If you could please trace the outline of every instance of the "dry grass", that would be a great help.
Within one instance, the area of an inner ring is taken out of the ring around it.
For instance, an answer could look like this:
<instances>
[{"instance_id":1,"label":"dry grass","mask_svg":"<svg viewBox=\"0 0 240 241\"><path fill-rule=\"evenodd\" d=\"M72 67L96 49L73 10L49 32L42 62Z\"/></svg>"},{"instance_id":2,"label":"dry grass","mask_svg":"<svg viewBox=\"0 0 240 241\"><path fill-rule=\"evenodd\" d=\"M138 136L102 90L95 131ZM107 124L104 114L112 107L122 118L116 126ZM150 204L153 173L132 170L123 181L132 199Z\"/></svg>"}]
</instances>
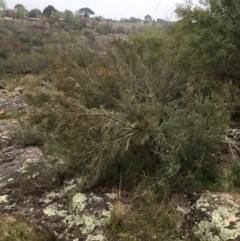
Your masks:
<instances>
[{"instance_id":1,"label":"dry grass","mask_svg":"<svg viewBox=\"0 0 240 241\"><path fill-rule=\"evenodd\" d=\"M129 206L124 204L122 201L118 200L117 199L113 207L112 212L112 222L117 225L119 225L123 224L126 218L128 213L129 213L130 208Z\"/></svg>"},{"instance_id":2,"label":"dry grass","mask_svg":"<svg viewBox=\"0 0 240 241\"><path fill-rule=\"evenodd\" d=\"M5 78L1 80L1 85L5 88L11 91L12 90L17 87L22 87L27 89L30 91L32 91L35 87L39 86L39 81L37 80L41 79L41 76L27 75L21 75L17 76L5 76Z\"/></svg>"},{"instance_id":3,"label":"dry grass","mask_svg":"<svg viewBox=\"0 0 240 241\"><path fill-rule=\"evenodd\" d=\"M53 234L49 232L43 233L38 230L32 225L31 225L24 221L21 217L10 215L7 215L0 217L0 241L55 241L57 240Z\"/></svg>"},{"instance_id":4,"label":"dry grass","mask_svg":"<svg viewBox=\"0 0 240 241\"><path fill-rule=\"evenodd\" d=\"M159 241L164 240L173 241L177 240L188 241L193 241L193 238L185 227L184 220L182 213L177 212L175 207L173 207L166 195L167 191L165 191L164 197L157 192L145 187L138 187L132 195L132 196L125 200L120 194L112 210L112 217L108 237L110 241L121 240L121 241L134 240L148 241L155 240ZM126 203L131 203L131 205L126 205Z\"/></svg>"}]
</instances>

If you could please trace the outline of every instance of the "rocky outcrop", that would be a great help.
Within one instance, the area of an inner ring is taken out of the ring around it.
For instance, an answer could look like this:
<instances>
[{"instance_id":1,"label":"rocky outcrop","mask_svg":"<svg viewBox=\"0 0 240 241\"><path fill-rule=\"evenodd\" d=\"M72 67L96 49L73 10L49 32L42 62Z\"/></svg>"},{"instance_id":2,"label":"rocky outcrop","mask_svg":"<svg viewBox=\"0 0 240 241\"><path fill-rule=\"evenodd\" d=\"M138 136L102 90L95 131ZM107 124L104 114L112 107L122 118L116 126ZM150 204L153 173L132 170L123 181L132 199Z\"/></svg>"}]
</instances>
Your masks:
<instances>
[{"instance_id":1,"label":"rocky outcrop","mask_svg":"<svg viewBox=\"0 0 240 241\"><path fill-rule=\"evenodd\" d=\"M15 88L12 92L0 87L0 110L3 110L4 118L0 119L0 217L15 217L15 215L23 217L29 223L34 223L34 226L42 230L51 229L55 234L59 240L65 241L69 240L80 241L97 241L104 240L105 236L105 227L110 220L111 208L115 202L116 194L105 188L99 192L95 191L81 193L79 188L82 184L82 179L68 179L64 177L56 171L56 164L52 165L44 156L41 150L37 147L30 146L26 147L11 145L12 132L19 127L17 120L8 118L13 115L27 109L27 107L22 98L23 88Z\"/></svg>"},{"instance_id":2,"label":"rocky outcrop","mask_svg":"<svg viewBox=\"0 0 240 241\"><path fill-rule=\"evenodd\" d=\"M105 227L109 222L111 215L111 209L116 197L115 193L104 191L98 193L90 192L82 193L78 191L82 181L81 178L75 179L64 180L62 184L56 181L57 177L52 175L53 174L51 166L44 157L40 149L33 147L22 148L22 147L10 146L2 149L0 153L0 215L10 214L13 215L20 215L30 222L34 222L37 227L43 230L51 228L60 240L89 240L96 241L104 240L105 232ZM45 180L44 184L41 180Z\"/></svg>"},{"instance_id":3,"label":"rocky outcrop","mask_svg":"<svg viewBox=\"0 0 240 241\"><path fill-rule=\"evenodd\" d=\"M190 230L198 240L203 241L240 241L240 195L236 195L227 193L205 193L200 195L196 202L192 205L189 211L185 217Z\"/></svg>"},{"instance_id":4,"label":"rocky outcrop","mask_svg":"<svg viewBox=\"0 0 240 241\"><path fill-rule=\"evenodd\" d=\"M240 241L240 194L222 193L218 193L210 192L207 190L203 193L195 193L187 195L181 194L177 194L173 196L171 202L178 212L180 212L183 216L183 221L181 222L181 226L186 228L193 236L194 240L203 241Z\"/></svg>"},{"instance_id":5,"label":"rocky outcrop","mask_svg":"<svg viewBox=\"0 0 240 241\"><path fill-rule=\"evenodd\" d=\"M24 89L19 87L20 88L16 88L12 91L9 91L3 88L4 89L0 89L0 110L4 110L4 113L7 114L15 114L26 110L28 106L23 100L22 95Z\"/></svg>"}]
</instances>

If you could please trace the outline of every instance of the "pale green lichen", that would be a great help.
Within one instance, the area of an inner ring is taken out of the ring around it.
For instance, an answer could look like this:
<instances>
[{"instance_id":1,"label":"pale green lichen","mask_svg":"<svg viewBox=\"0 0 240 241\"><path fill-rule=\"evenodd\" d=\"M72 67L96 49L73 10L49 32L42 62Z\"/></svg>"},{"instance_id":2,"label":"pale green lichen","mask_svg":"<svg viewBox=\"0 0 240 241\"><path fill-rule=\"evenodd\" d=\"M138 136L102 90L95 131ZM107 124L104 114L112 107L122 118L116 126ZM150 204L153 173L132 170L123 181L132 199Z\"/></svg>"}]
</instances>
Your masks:
<instances>
[{"instance_id":1,"label":"pale green lichen","mask_svg":"<svg viewBox=\"0 0 240 241\"><path fill-rule=\"evenodd\" d=\"M66 211L68 210L62 210L58 212L58 215L61 217L66 217L68 212Z\"/></svg>"},{"instance_id":2,"label":"pale green lichen","mask_svg":"<svg viewBox=\"0 0 240 241\"><path fill-rule=\"evenodd\" d=\"M83 234L89 234L93 231L95 227L95 222L94 224L95 218L94 216L89 216L83 215L82 218L84 227L83 225L83 228L81 230Z\"/></svg>"},{"instance_id":3,"label":"pale green lichen","mask_svg":"<svg viewBox=\"0 0 240 241\"><path fill-rule=\"evenodd\" d=\"M85 240L88 241L101 241L105 240L105 237L102 235L88 235L87 239Z\"/></svg>"},{"instance_id":4,"label":"pale green lichen","mask_svg":"<svg viewBox=\"0 0 240 241\"><path fill-rule=\"evenodd\" d=\"M52 204L52 205L47 206L43 211L44 214L48 216L54 216L58 214L58 206L56 204Z\"/></svg>"},{"instance_id":5,"label":"pale green lichen","mask_svg":"<svg viewBox=\"0 0 240 241\"><path fill-rule=\"evenodd\" d=\"M90 197L91 201L96 202L102 202L103 200L103 198L96 196L92 193L90 193Z\"/></svg>"},{"instance_id":6,"label":"pale green lichen","mask_svg":"<svg viewBox=\"0 0 240 241\"><path fill-rule=\"evenodd\" d=\"M111 212L105 209L101 209L99 205L100 202L104 202L104 199L91 193L87 196L82 193L76 193L77 189L76 188L76 181L69 181L65 183L64 190L57 193L53 192L48 193L40 200L46 204L47 204L57 197L61 198L64 195L69 197L70 204L70 209L69 211L65 210L59 210L59 208L63 208L63 205L55 203L47 206L44 210L44 214L48 216L52 216L57 215L63 218L62 222L66 224L70 227L77 226L81 231L81 233L89 235L87 240L92 240L97 241L104 240L104 237L101 235L95 235L97 236L90 235L96 228L107 224L110 220L111 216ZM107 194L112 198L116 198L116 194ZM89 204L87 212L84 211ZM72 214L67 215L70 211ZM71 195L69 195L71 191Z\"/></svg>"},{"instance_id":7,"label":"pale green lichen","mask_svg":"<svg viewBox=\"0 0 240 241\"><path fill-rule=\"evenodd\" d=\"M108 198L113 199L114 199L118 196L114 193L107 193L105 194Z\"/></svg>"},{"instance_id":8,"label":"pale green lichen","mask_svg":"<svg viewBox=\"0 0 240 241\"><path fill-rule=\"evenodd\" d=\"M77 215L69 215L65 217L62 221L64 223L69 225L69 227L73 227L74 225L78 226L83 224L83 222L82 217L81 217Z\"/></svg>"},{"instance_id":9,"label":"pale green lichen","mask_svg":"<svg viewBox=\"0 0 240 241\"><path fill-rule=\"evenodd\" d=\"M7 202L8 202L7 197L8 199L8 195L4 195L0 196L0 203Z\"/></svg>"},{"instance_id":10,"label":"pale green lichen","mask_svg":"<svg viewBox=\"0 0 240 241\"><path fill-rule=\"evenodd\" d=\"M27 170L28 165L25 164L20 168L17 170L22 173L26 173L27 172L26 168Z\"/></svg>"},{"instance_id":11,"label":"pale green lichen","mask_svg":"<svg viewBox=\"0 0 240 241\"><path fill-rule=\"evenodd\" d=\"M48 192L45 196L38 201L43 202L46 204L50 203L54 198L59 198L63 196L64 195L63 191L55 192L54 191L49 193Z\"/></svg>"},{"instance_id":12,"label":"pale green lichen","mask_svg":"<svg viewBox=\"0 0 240 241\"><path fill-rule=\"evenodd\" d=\"M222 240L226 240L238 238L236 237L240 234L235 230L233 228L233 230L225 228L223 228L220 233L220 238L221 236Z\"/></svg>"},{"instance_id":13,"label":"pale green lichen","mask_svg":"<svg viewBox=\"0 0 240 241\"><path fill-rule=\"evenodd\" d=\"M72 199L72 209L76 211L77 214L81 214L81 211L86 207L87 203L86 201L87 199L86 195L85 195L81 193L77 193Z\"/></svg>"},{"instance_id":14,"label":"pale green lichen","mask_svg":"<svg viewBox=\"0 0 240 241\"><path fill-rule=\"evenodd\" d=\"M203 213L209 213L209 220L202 220L198 223L193 226L192 231L201 241L224 241L236 238L240 236L240 221L237 217L239 212L239 207L236 206L231 198L228 197L228 195L216 196L218 195L212 195L209 200L217 204L215 201L221 200L219 207L214 209L214 205L212 206L208 203L207 203L209 196L204 197L204 196L199 199L196 203L195 208L202 211ZM233 217L231 216L236 217L233 224L235 228L229 228L230 226L229 217ZM206 209L206 211L203 211L204 206L204 210ZM213 209L211 212L211 208ZM205 207L210 207L206 208Z\"/></svg>"}]
</instances>

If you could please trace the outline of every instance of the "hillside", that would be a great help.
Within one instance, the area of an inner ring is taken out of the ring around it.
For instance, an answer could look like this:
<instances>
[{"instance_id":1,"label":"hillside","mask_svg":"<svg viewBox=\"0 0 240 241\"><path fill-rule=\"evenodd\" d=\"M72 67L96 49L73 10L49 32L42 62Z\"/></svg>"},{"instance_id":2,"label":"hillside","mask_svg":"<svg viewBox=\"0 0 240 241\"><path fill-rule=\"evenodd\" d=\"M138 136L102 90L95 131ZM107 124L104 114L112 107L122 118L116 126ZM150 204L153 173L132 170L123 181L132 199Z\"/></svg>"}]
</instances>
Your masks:
<instances>
[{"instance_id":1,"label":"hillside","mask_svg":"<svg viewBox=\"0 0 240 241\"><path fill-rule=\"evenodd\" d=\"M97 24L91 21L79 30L33 22L1 19L0 24L0 174L0 231L8 230L0 241L15 240L19 227L26 237L18 240L94 240L147 240L180 240L221 241L238 240L240 236L239 223L240 154L239 60L238 16L231 14L236 2L226 5L209 5L209 10L180 5L177 10L180 20L166 25L139 28L125 24L102 22ZM225 15L218 11L220 7L226 7Z\"/></svg>"}]
</instances>

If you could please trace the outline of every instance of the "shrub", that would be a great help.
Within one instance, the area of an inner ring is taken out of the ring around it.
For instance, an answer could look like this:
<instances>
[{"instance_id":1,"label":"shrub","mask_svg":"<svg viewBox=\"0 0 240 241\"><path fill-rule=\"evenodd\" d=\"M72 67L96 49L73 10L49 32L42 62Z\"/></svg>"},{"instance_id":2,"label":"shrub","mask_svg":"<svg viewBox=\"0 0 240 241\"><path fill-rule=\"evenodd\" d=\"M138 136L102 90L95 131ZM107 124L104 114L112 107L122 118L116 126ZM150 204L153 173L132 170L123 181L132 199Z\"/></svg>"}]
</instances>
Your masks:
<instances>
[{"instance_id":1,"label":"shrub","mask_svg":"<svg viewBox=\"0 0 240 241\"><path fill-rule=\"evenodd\" d=\"M18 37L18 40L23 43L29 43L30 41L30 39L28 35L24 34L20 34Z\"/></svg>"},{"instance_id":2,"label":"shrub","mask_svg":"<svg viewBox=\"0 0 240 241\"><path fill-rule=\"evenodd\" d=\"M0 58L0 71L1 73L8 72L15 74L21 73L27 68L31 69L33 72L37 74L48 68L54 63L54 56L53 56L50 51L49 53L44 55L35 53L31 55L27 54L20 54L17 56L11 56L6 60L1 60Z\"/></svg>"},{"instance_id":3,"label":"shrub","mask_svg":"<svg viewBox=\"0 0 240 241\"><path fill-rule=\"evenodd\" d=\"M25 147L30 146L41 146L43 143L43 135L35 130L33 127L27 124L22 124L20 128L14 131L11 137L11 139L14 145Z\"/></svg>"},{"instance_id":4,"label":"shrub","mask_svg":"<svg viewBox=\"0 0 240 241\"><path fill-rule=\"evenodd\" d=\"M220 137L224 130L228 117L227 107L222 99L213 93L211 94L202 93L201 88L188 84L174 71L165 48L168 43L154 36L148 43L152 48L143 50L143 38L135 38L132 44L123 42L119 39L112 44L111 52L106 55L99 55L89 51L88 60L80 66L67 55L63 55L55 68L51 70L51 76L49 80L54 86L55 92L49 94L49 101L41 107L29 113L29 122L38 126L39 131L47 133L52 136L61 148L68 169L85 175L87 187L91 187L108 176L109 180L114 178L107 171L116 170L113 174L122 170L134 172L138 175L145 174L151 176L160 176L170 181L173 186L178 178L185 177L188 183L193 183L196 178L196 186L190 188L199 188L202 182L211 183L216 181L217 175L206 168L212 165L212 154L218 150L220 142ZM158 47L159 53L154 53Z\"/></svg>"},{"instance_id":5,"label":"shrub","mask_svg":"<svg viewBox=\"0 0 240 241\"><path fill-rule=\"evenodd\" d=\"M112 29L112 25L107 23L101 25L97 25L96 27L96 31L98 34L102 34L106 35L112 32L113 31Z\"/></svg>"},{"instance_id":6,"label":"shrub","mask_svg":"<svg viewBox=\"0 0 240 241\"><path fill-rule=\"evenodd\" d=\"M82 34L86 36L88 40L89 40L93 43L95 41L95 37L94 33L90 30L85 28L85 29L82 30Z\"/></svg>"},{"instance_id":7,"label":"shrub","mask_svg":"<svg viewBox=\"0 0 240 241\"><path fill-rule=\"evenodd\" d=\"M116 29L116 33L123 34L125 34L126 33L125 28L124 26L118 26Z\"/></svg>"},{"instance_id":8,"label":"shrub","mask_svg":"<svg viewBox=\"0 0 240 241\"><path fill-rule=\"evenodd\" d=\"M34 36L30 38L30 41L31 45L40 47L43 46L43 42L38 36Z\"/></svg>"}]
</instances>

